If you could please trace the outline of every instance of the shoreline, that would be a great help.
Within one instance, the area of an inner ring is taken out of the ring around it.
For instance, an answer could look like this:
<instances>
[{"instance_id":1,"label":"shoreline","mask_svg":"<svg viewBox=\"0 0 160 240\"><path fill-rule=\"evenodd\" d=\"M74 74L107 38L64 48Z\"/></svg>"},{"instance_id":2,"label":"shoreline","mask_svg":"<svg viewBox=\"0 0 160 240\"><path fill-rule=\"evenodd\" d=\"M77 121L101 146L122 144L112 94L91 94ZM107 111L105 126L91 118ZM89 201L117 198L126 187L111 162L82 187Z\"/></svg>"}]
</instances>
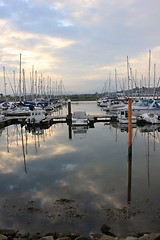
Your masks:
<instances>
[{"instance_id":1,"label":"shoreline","mask_svg":"<svg viewBox=\"0 0 160 240\"><path fill-rule=\"evenodd\" d=\"M21 234L19 230L5 229L0 229L0 240L160 240L160 232L158 233L138 233L133 235L125 236L117 236L113 233L110 231L110 227L104 224L101 228L101 233L93 233L89 235L91 236L86 236L79 234L72 234L74 233L67 234L55 232L45 233L47 234L41 235L38 231L37 233L32 235L29 233L25 234Z\"/></svg>"}]
</instances>

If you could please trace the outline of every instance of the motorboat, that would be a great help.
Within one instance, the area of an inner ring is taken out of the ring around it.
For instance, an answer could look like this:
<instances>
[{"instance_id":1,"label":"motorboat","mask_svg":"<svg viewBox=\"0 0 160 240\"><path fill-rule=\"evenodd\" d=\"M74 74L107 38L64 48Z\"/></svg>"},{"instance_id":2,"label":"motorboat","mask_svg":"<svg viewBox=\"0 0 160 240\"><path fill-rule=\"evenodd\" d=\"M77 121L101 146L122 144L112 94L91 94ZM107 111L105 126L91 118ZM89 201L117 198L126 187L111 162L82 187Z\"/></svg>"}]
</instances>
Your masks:
<instances>
[{"instance_id":1,"label":"motorboat","mask_svg":"<svg viewBox=\"0 0 160 240\"><path fill-rule=\"evenodd\" d=\"M3 111L3 114L6 116L28 116L30 113L30 109L28 107L24 107L20 108L17 107L12 109L10 108L11 109L7 108L9 109Z\"/></svg>"},{"instance_id":2,"label":"motorboat","mask_svg":"<svg viewBox=\"0 0 160 240\"><path fill-rule=\"evenodd\" d=\"M30 115L28 116L26 120L26 124L31 124L29 125L36 124L41 124L42 120L45 120L46 118L46 111L42 109L38 109L36 110L30 111Z\"/></svg>"},{"instance_id":3,"label":"motorboat","mask_svg":"<svg viewBox=\"0 0 160 240\"><path fill-rule=\"evenodd\" d=\"M140 115L149 111L151 111L155 113L156 114L160 113L160 106L158 102L154 99L139 99L141 100L132 103L132 111L133 115L137 117L137 116L141 116ZM126 105L122 107L117 107L116 109L112 109L109 111L113 114L116 114L117 111L126 110L128 109L128 104L124 104Z\"/></svg>"},{"instance_id":4,"label":"motorboat","mask_svg":"<svg viewBox=\"0 0 160 240\"><path fill-rule=\"evenodd\" d=\"M77 110L79 111L75 111L72 116L72 126L77 126L88 125L88 119L85 111L81 110Z\"/></svg>"},{"instance_id":5,"label":"motorboat","mask_svg":"<svg viewBox=\"0 0 160 240\"><path fill-rule=\"evenodd\" d=\"M5 119L5 115L1 113L0 114L0 122L1 122Z\"/></svg>"},{"instance_id":6,"label":"motorboat","mask_svg":"<svg viewBox=\"0 0 160 240\"><path fill-rule=\"evenodd\" d=\"M137 122L140 123L156 124L160 124L160 115L154 114L156 113L149 112L147 112L142 114L138 117L137 118Z\"/></svg>"},{"instance_id":7,"label":"motorboat","mask_svg":"<svg viewBox=\"0 0 160 240\"><path fill-rule=\"evenodd\" d=\"M128 124L128 110L119 110L117 113L117 118L119 123L122 124ZM132 116L132 124L136 124L137 123L137 119L133 114Z\"/></svg>"}]
</instances>

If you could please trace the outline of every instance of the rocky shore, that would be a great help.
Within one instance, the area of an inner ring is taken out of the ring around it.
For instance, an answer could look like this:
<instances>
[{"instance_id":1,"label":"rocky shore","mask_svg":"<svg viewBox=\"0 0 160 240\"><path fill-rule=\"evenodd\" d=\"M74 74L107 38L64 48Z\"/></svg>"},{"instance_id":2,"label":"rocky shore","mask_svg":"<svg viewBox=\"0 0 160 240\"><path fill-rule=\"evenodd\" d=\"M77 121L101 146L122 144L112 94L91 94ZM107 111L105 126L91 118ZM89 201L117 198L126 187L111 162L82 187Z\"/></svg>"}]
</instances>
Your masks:
<instances>
[{"instance_id":1,"label":"rocky shore","mask_svg":"<svg viewBox=\"0 0 160 240\"><path fill-rule=\"evenodd\" d=\"M110 227L104 224L101 228L101 233L93 233L89 236L88 237L78 234L68 234L66 235L62 233L52 232L54 233L48 233L44 235L46 236L41 236L40 233L36 233L35 235L26 234L22 234L18 231L13 230L9 229L0 229L0 240L160 240L160 233L138 233L132 236L115 236L115 234L110 231Z\"/></svg>"}]
</instances>

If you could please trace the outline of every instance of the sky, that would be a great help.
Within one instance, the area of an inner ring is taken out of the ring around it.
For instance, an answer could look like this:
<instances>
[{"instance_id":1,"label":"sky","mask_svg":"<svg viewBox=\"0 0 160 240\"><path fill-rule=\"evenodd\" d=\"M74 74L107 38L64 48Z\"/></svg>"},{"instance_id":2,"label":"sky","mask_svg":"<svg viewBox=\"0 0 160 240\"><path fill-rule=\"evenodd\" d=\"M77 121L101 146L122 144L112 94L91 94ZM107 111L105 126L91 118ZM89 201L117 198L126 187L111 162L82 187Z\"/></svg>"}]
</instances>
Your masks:
<instances>
[{"instance_id":1,"label":"sky","mask_svg":"<svg viewBox=\"0 0 160 240\"><path fill-rule=\"evenodd\" d=\"M105 85L106 91L115 91L117 82L117 90L121 90L127 88L127 55L130 70L130 74L134 80L136 86L147 85L149 81L151 86L158 85L160 62L160 33L159 29L160 15L159 11L160 7L160 1L154 0L72 0L0 0L0 28L1 32L0 43L0 63L1 67L0 76L0 81L1 93L12 93L16 88L18 89L20 79L24 78L29 93L32 83L37 79L43 79L43 86L56 87L62 83L66 93L89 93L102 92ZM23 74L20 78L20 54L21 56L21 67Z\"/></svg>"}]
</instances>

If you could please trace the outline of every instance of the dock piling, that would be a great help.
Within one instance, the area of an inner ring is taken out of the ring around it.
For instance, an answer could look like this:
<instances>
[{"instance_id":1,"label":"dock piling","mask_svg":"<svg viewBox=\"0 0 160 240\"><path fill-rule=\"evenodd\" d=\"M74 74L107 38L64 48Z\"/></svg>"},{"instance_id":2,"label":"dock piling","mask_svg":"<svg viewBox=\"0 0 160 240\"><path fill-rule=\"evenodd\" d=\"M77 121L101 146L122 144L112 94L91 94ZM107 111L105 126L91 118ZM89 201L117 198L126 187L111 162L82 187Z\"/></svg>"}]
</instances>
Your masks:
<instances>
[{"instance_id":1,"label":"dock piling","mask_svg":"<svg viewBox=\"0 0 160 240\"><path fill-rule=\"evenodd\" d=\"M70 121L72 120L71 105L71 100L69 98L68 103L68 111L67 120Z\"/></svg>"}]
</instances>

